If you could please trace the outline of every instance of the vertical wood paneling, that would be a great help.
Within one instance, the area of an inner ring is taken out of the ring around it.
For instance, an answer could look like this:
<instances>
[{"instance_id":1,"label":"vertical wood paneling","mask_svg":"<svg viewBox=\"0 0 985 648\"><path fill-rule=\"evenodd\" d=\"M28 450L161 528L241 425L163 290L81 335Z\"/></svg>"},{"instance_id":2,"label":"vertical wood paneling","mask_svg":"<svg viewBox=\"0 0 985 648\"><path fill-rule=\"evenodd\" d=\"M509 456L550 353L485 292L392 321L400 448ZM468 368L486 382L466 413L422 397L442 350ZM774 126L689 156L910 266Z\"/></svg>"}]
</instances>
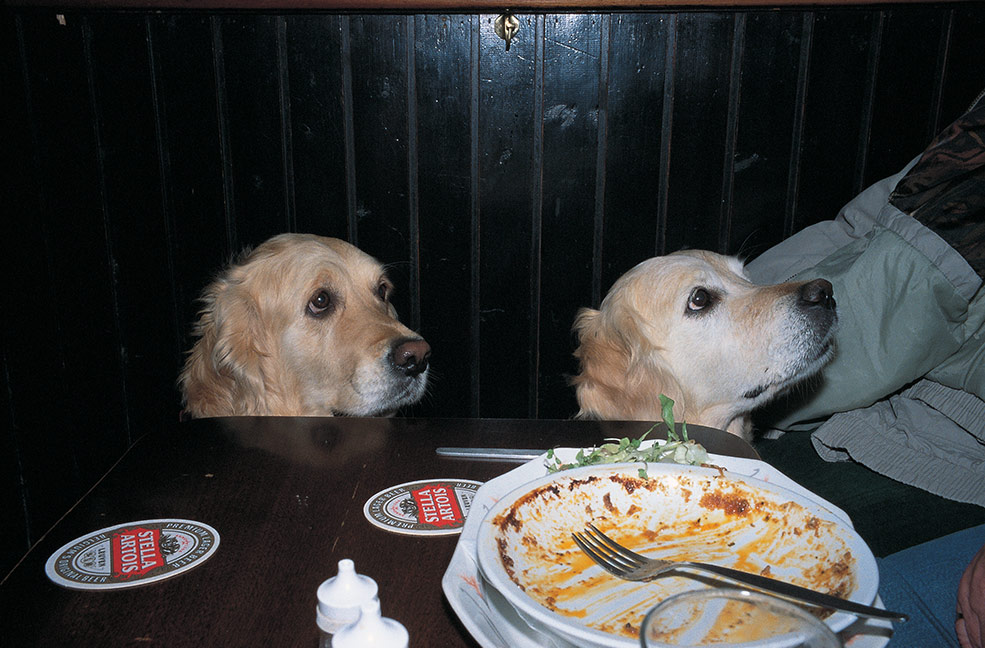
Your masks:
<instances>
[{"instance_id":1,"label":"vertical wood paneling","mask_svg":"<svg viewBox=\"0 0 985 648\"><path fill-rule=\"evenodd\" d=\"M432 346L431 385L425 406L434 409L439 402L447 405L446 416L468 417L477 403L473 396L471 362L473 343L470 293L472 281L471 260L473 251L471 213L473 161L471 151L472 82L473 76L472 32L479 29L479 17L464 15L441 16L427 15L415 17L416 50L418 201L420 220L420 284L421 296L420 331Z\"/></svg>"},{"instance_id":2,"label":"vertical wood paneling","mask_svg":"<svg viewBox=\"0 0 985 648\"><path fill-rule=\"evenodd\" d=\"M181 349L186 350L190 345L188 334L198 306L196 299L207 281L234 252L228 241L224 210L224 191L212 46L213 42L210 17L197 14L161 15L149 16L153 57L161 160L165 218L171 233L168 241L173 265L175 316L182 338Z\"/></svg>"},{"instance_id":3,"label":"vertical wood paneling","mask_svg":"<svg viewBox=\"0 0 985 648\"><path fill-rule=\"evenodd\" d=\"M239 250L241 245L236 228L236 199L235 172L231 138L225 65L225 46L223 38L223 18L219 16L210 16L210 31L212 42L212 64L215 87L216 109L219 149L221 165L223 208L226 247L231 250Z\"/></svg>"},{"instance_id":4,"label":"vertical wood paneling","mask_svg":"<svg viewBox=\"0 0 985 648\"><path fill-rule=\"evenodd\" d=\"M600 304L602 294L601 277L604 226L605 218L605 203L607 192L607 178L608 174L607 159L609 128L609 95L611 66L610 62L611 50L612 16L607 14L602 16L600 28L600 40L598 94L598 108L593 226L591 291L590 305Z\"/></svg>"},{"instance_id":5,"label":"vertical wood paneling","mask_svg":"<svg viewBox=\"0 0 985 648\"><path fill-rule=\"evenodd\" d=\"M343 15L340 19L340 41L342 74L341 85L343 119L345 185L346 197L346 211L348 234L349 241L355 245L359 246L358 233L355 158L355 142L354 127L351 32L350 17Z\"/></svg>"},{"instance_id":6,"label":"vertical wood paneling","mask_svg":"<svg viewBox=\"0 0 985 648\"><path fill-rule=\"evenodd\" d=\"M284 174L285 136L281 110L281 66L277 35L279 18L273 16L236 15L221 17L217 22L222 52L221 64L223 81L219 89L224 107L224 126L229 148L226 172L232 174L232 195L226 199L231 202L235 236L233 240L234 249L248 245L257 245L271 236L291 229Z\"/></svg>"},{"instance_id":7,"label":"vertical wood paneling","mask_svg":"<svg viewBox=\"0 0 985 648\"><path fill-rule=\"evenodd\" d=\"M405 51L407 72L406 95L407 106L406 117L407 139L407 189L408 229L406 257L408 264L408 280L409 322L412 329L420 329L420 226L419 181L418 118L418 104L416 74L416 21L409 16L406 23L406 34Z\"/></svg>"},{"instance_id":8,"label":"vertical wood paneling","mask_svg":"<svg viewBox=\"0 0 985 648\"><path fill-rule=\"evenodd\" d=\"M944 94L944 83L954 22L954 11L940 11L940 20L941 24L937 52L936 64L933 74L933 83L931 117L926 133L926 140L930 142L941 128L941 115L943 107L942 103Z\"/></svg>"},{"instance_id":9,"label":"vertical wood paneling","mask_svg":"<svg viewBox=\"0 0 985 648\"><path fill-rule=\"evenodd\" d=\"M530 220L529 269L528 292L529 320L527 356L527 401L526 416L535 418L537 410L537 395L539 384L540 303L541 251L544 199L543 183L544 163L544 124L545 28L545 16L537 16L534 21L534 75L533 82L532 131L529 187L530 197Z\"/></svg>"},{"instance_id":10,"label":"vertical wood paneling","mask_svg":"<svg viewBox=\"0 0 985 648\"><path fill-rule=\"evenodd\" d=\"M90 39L89 54L92 70L92 93L97 111L97 129L100 154L102 209L109 238L114 288L114 318L121 345L119 352L131 439L172 414L174 391L159 389L171 381L177 371L180 350L175 317L173 287L168 247L169 233L162 208L161 161L157 131L147 27L144 17L136 14L97 14L88 19ZM147 273L146 267L160 268L159 272ZM118 56L121 46L130 56Z\"/></svg>"},{"instance_id":11,"label":"vertical wood paneling","mask_svg":"<svg viewBox=\"0 0 985 648\"><path fill-rule=\"evenodd\" d=\"M410 246L408 186L407 82L407 17L373 16L352 16L350 23L355 188L357 233L360 247L384 263L391 264L390 274L397 288L393 301L400 313L410 314L410 269L407 264Z\"/></svg>"},{"instance_id":12,"label":"vertical wood paneling","mask_svg":"<svg viewBox=\"0 0 985 648\"><path fill-rule=\"evenodd\" d=\"M874 14L868 45L867 68L862 103L860 126L860 133L857 139L852 191L853 195L861 191L864 185L872 134L872 124L880 64L882 60L882 41L886 20L886 12L880 11Z\"/></svg>"},{"instance_id":13,"label":"vertical wood paneling","mask_svg":"<svg viewBox=\"0 0 985 648\"><path fill-rule=\"evenodd\" d=\"M539 389L539 414L543 417L566 418L578 410L566 378L578 368L572 356L571 327L577 308L591 305L592 291L600 112L600 68L608 62L601 50L601 34L609 28L609 16L587 15L560 15L548 17L545 25L544 58L543 181L540 250L539 334L540 364L534 383Z\"/></svg>"},{"instance_id":14,"label":"vertical wood paneling","mask_svg":"<svg viewBox=\"0 0 985 648\"><path fill-rule=\"evenodd\" d=\"M813 32L801 151L798 201L793 232L813 223L833 218L844 204L853 196L856 163L860 138L866 136L862 129L870 38L875 17L873 12L833 11L817 13L813 26Z\"/></svg>"},{"instance_id":15,"label":"vertical wood paneling","mask_svg":"<svg viewBox=\"0 0 985 648\"><path fill-rule=\"evenodd\" d=\"M940 124L941 129L966 111L976 97L985 90L985 81L981 72L982 64L982 53L985 49L985 15L980 6L963 5L954 9L944 77L945 92L942 101Z\"/></svg>"},{"instance_id":16,"label":"vertical wood paneling","mask_svg":"<svg viewBox=\"0 0 985 648\"><path fill-rule=\"evenodd\" d=\"M723 140L723 166L717 249L720 253L729 251L733 225L736 144L739 110L742 93L742 68L745 55L746 13L739 13L733 19L728 88L728 102L725 134Z\"/></svg>"},{"instance_id":17,"label":"vertical wood paneling","mask_svg":"<svg viewBox=\"0 0 985 648\"><path fill-rule=\"evenodd\" d=\"M290 100L292 131L291 137L294 175L294 200L297 230L345 239L349 238L347 214L345 125L343 109L343 72L340 17L327 15L299 16L287 17L287 52L290 83Z\"/></svg>"},{"instance_id":18,"label":"vertical wood paneling","mask_svg":"<svg viewBox=\"0 0 985 648\"><path fill-rule=\"evenodd\" d=\"M723 179L723 153L728 121L730 60L734 15L717 13L690 13L681 15L678 26L677 59L675 77L673 141L671 147L665 247L667 252L687 247L717 250L718 246Z\"/></svg>"},{"instance_id":19,"label":"vertical wood paneling","mask_svg":"<svg viewBox=\"0 0 985 648\"><path fill-rule=\"evenodd\" d=\"M606 136L604 156L606 173L603 222L601 230L600 255L595 270L600 291L587 306L598 306L598 300L621 274L640 261L653 255L658 234L660 163L663 149L670 144L662 139L665 83L671 82L665 74L667 48L673 44L673 17L661 14L622 14L611 18L608 81L608 132Z\"/></svg>"},{"instance_id":20,"label":"vertical wood paneling","mask_svg":"<svg viewBox=\"0 0 985 648\"><path fill-rule=\"evenodd\" d=\"M907 12L905 17L897 11L886 11L880 50L880 64L873 92L872 122L869 141L868 160L862 182L863 187L897 172L928 145L928 127L936 121L935 99L936 83L913 83L913 78L933 80L937 69L941 30L944 26L940 9L918 9ZM985 86L985 75L981 80Z\"/></svg>"},{"instance_id":21,"label":"vertical wood paneling","mask_svg":"<svg viewBox=\"0 0 985 648\"><path fill-rule=\"evenodd\" d=\"M526 378L529 374L530 317L529 304L531 223L530 218L530 184L533 143L534 70L536 45L534 16L520 16L521 27L509 50L493 31L493 16L482 16L479 70L480 85L478 137L480 161L479 284L477 297L480 317L479 340L479 381L480 395L478 415L492 417L527 414L528 394Z\"/></svg>"},{"instance_id":22,"label":"vertical wood paneling","mask_svg":"<svg viewBox=\"0 0 985 648\"><path fill-rule=\"evenodd\" d=\"M276 19L275 27L276 33L279 109L282 140L282 177L284 188L285 208L287 225L286 230L297 231L297 218L295 196L295 179L293 144L294 140L291 99L290 64L287 37L287 19L281 16Z\"/></svg>"},{"instance_id":23,"label":"vertical wood paneling","mask_svg":"<svg viewBox=\"0 0 985 648\"><path fill-rule=\"evenodd\" d=\"M783 223L788 192L788 171L792 163L791 154L796 127L798 74L803 41L802 36L803 14L795 12L759 12L749 14L745 23L744 53L740 62L741 94L735 116L735 147L731 164L732 186L731 214L727 245L722 248L728 253L749 256L763 251L783 238Z\"/></svg>"},{"instance_id":24,"label":"vertical wood paneling","mask_svg":"<svg viewBox=\"0 0 985 648\"><path fill-rule=\"evenodd\" d=\"M799 46L800 51L796 77L796 93L791 107L793 115L789 163L786 173L787 180L782 231L778 234L784 239L792 234L798 218L801 185L801 172L804 150L806 101L813 48L815 16L814 12L805 12L802 19Z\"/></svg>"},{"instance_id":25,"label":"vertical wood paneling","mask_svg":"<svg viewBox=\"0 0 985 648\"><path fill-rule=\"evenodd\" d=\"M656 187L657 197L656 208L656 235L653 255L667 252L667 231L670 185L672 144L674 137L674 120L676 96L676 84L679 55L678 51L680 16L675 13L671 18L665 46L664 71L664 83L662 103L662 112L660 117L661 141L659 152L658 179Z\"/></svg>"},{"instance_id":26,"label":"vertical wood paneling","mask_svg":"<svg viewBox=\"0 0 985 648\"><path fill-rule=\"evenodd\" d=\"M482 16L472 17L470 31L470 104L469 126L470 130L469 154L470 168L469 172L470 262L470 309L469 316L470 342L468 355L470 387L470 416L479 417L480 402L481 340L481 312L480 273L481 269L480 236L481 211L480 207L481 149L479 144L480 122L480 110L482 79L480 75L480 55L482 48L482 27L485 21Z\"/></svg>"}]
</instances>

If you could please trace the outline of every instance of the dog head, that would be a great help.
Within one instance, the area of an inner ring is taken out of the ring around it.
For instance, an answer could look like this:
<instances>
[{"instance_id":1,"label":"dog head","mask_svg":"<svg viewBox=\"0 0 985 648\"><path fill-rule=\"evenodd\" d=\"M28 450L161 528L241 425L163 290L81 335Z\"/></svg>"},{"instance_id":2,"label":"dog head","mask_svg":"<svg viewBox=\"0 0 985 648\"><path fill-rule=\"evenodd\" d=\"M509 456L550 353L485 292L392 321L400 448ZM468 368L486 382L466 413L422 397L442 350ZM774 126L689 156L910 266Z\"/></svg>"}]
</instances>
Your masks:
<instances>
[{"instance_id":1,"label":"dog head","mask_svg":"<svg viewBox=\"0 0 985 648\"><path fill-rule=\"evenodd\" d=\"M831 284L822 279L769 286L757 286L747 279L740 260L705 251L689 250L643 261L616 281L598 310L581 309L574 324L579 344L575 354L580 363L580 373L573 381L582 417L660 420L660 393L675 400L675 416L680 420L729 430L746 438L750 437L748 414L790 386L818 371L834 354L831 333L837 319Z\"/></svg>"},{"instance_id":2,"label":"dog head","mask_svg":"<svg viewBox=\"0 0 985 648\"><path fill-rule=\"evenodd\" d=\"M273 237L234 263L206 288L201 299L203 306L194 331L198 338L178 379L187 413L193 417L233 415L385 415L418 400L425 392L430 348L424 340L400 323L389 300L392 287L381 264L354 246L338 239L301 234L285 234Z\"/></svg>"}]
</instances>

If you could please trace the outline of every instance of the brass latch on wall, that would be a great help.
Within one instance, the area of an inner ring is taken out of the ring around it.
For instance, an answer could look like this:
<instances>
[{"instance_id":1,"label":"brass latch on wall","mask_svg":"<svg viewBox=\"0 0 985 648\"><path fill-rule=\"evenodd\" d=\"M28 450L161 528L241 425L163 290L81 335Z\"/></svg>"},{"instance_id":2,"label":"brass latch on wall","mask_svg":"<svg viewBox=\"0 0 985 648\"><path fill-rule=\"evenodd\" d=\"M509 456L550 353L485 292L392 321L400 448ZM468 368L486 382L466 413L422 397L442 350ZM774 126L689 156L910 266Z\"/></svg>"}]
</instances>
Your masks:
<instances>
[{"instance_id":1,"label":"brass latch on wall","mask_svg":"<svg viewBox=\"0 0 985 648\"><path fill-rule=\"evenodd\" d=\"M497 17L494 23L494 28L495 32L498 36L506 41L506 50L509 51L512 39L518 31L520 26L519 20L511 13L507 12Z\"/></svg>"}]
</instances>

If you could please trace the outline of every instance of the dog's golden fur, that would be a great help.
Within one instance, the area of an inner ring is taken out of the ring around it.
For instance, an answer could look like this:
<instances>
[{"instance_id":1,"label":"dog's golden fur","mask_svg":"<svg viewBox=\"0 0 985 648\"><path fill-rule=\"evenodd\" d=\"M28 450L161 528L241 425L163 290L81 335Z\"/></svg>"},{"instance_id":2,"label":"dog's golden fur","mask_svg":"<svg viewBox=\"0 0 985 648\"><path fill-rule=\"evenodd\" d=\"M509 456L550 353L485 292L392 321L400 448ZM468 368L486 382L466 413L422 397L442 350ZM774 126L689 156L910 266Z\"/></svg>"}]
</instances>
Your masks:
<instances>
[{"instance_id":1,"label":"dog's golden fur","mask_svg":"<svg viewBox=\"0 0 985 648\"><path fill-rule=\"evenodd\" d=\"M179 378L186 414L195 417L238 415L387 415L402 406L417 401L425 392L430 349L425 341L399 322L388 299L392 286L380 263L354 246L337 239L304 234L285 234L273 237L229 267L205 289L195 332L198 339L188 356Z\"/></svg>"},{"instance_id":2,"label":"dog's golden fur","mask_svg":"<svg viewBox=\"0 0 985 648\"><path fill-rule=\"evenodd\" d=\"M833 354L831 334L836 318L830 283L820 280L759 287L747 280L740 260L705 251L691 250L646 260L618 279L598 309L579 310L573 327L580 343L575 352L581 371L573 380L582 418L661 420L660 393L674 400L675 419L726 430L747 439L751 438L750 412L790 386L819 370Z\"/></svg>"}]
</instances>

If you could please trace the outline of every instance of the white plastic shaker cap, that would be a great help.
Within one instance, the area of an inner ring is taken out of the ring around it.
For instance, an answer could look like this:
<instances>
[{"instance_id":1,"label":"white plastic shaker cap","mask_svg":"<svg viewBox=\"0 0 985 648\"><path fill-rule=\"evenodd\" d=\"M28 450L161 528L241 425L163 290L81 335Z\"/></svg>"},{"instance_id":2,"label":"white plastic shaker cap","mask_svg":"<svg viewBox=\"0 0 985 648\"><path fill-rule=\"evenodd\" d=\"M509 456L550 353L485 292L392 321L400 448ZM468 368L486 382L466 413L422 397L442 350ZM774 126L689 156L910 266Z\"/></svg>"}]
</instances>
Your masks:
<instances>
[{"instance_id":1,"label":"white plastic shaker cap","mask_svg":"<svg viewBox=\"0 0 985 648\"><path fill-rule=\"evenodd\" d=\"M319 628L326 633L333 634L342 628L357 621L362 605L370 601L377 600L378 588L377 583L368 576L357 574L352 559L341 559L338 564L338 571L337 575L325 581L318 587L317 594L318 602L316 610L316 618Z\"/></svg>"}]
</instances>

